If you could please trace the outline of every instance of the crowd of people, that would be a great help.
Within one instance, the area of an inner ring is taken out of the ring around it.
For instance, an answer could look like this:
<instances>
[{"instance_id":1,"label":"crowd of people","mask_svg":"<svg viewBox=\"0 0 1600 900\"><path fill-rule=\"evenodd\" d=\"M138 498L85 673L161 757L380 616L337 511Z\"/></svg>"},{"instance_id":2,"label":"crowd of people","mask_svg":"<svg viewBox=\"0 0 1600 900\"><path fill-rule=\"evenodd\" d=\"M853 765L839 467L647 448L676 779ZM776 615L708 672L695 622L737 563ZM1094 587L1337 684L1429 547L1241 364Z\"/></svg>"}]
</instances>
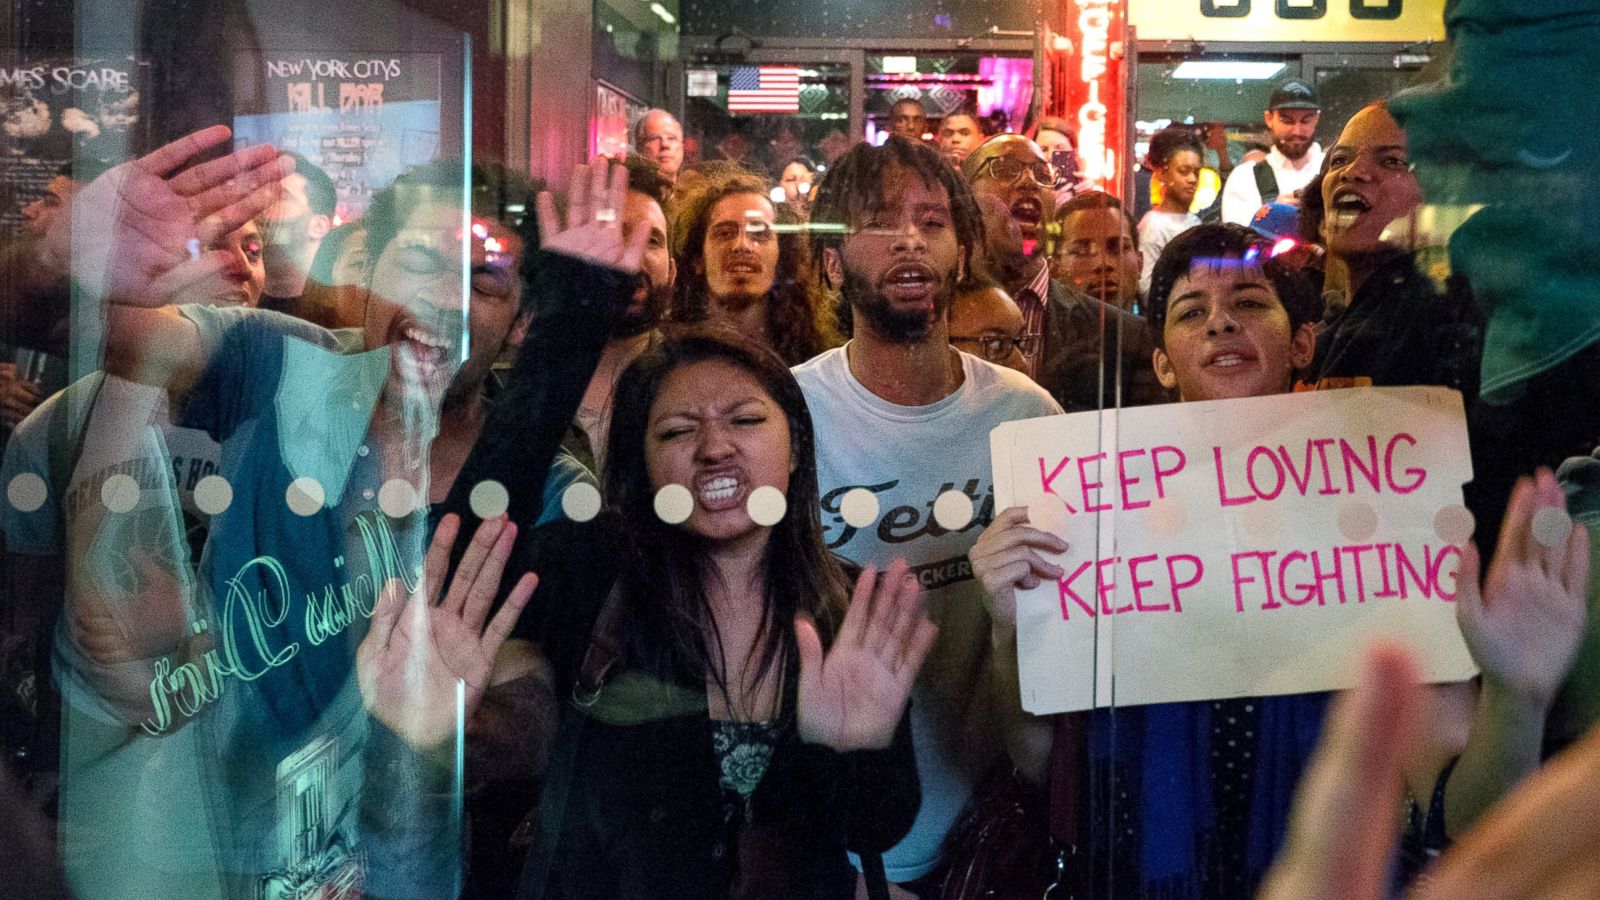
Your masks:
<instances>
[{"instance_id":1,"label":"crowd of people","mask_svg":"<svg viewBox=\"0 0 1600 900\"><path fill-rule=\"evenodd\" d=\"M788 145L767 173L726 161L686 166L682 124L659 108L637 120L632 155L579 168L561 205L526 177L494 163L437 161L402 173L356 221L336 223L334 184L309 161L262 145L230 152L228 128L208 127L106 171L69 170L27 214L31 229L0 255L1 339L43 354L96 342L98 370L55 391L0 369L9 667L32 687L27 709L9 715L5 803L25 824L14 853L37 897L963 897L998 888L995 835L1029 834L1046 849L1004 877L1103 898L1378 897L1421 876L1421 896L1445 896L1518 846L1528 858L1502 871L1521 897L1592 893L1594 822L1565 798L1594 792L1600 655L1589 612L1595 421L1540 422L1539 395L1481 397L1479 370L1495 347L1479 284L1431 271L1401 97L1364 107L1321 150L1316 92L1290 81L1265 109L1272 150L1232 170L1214 216L1192 208L1204 149L1182 128L1157 134L1148 160L1161 200L1138 222L1130 202L1077 184L1065 120L1000 135L970 110L945 116L935 135L916 100L895 102L882 144L857 143L822 166ZM1410 384L1461 391L1477 470L1466 500L1480 527L1462 549L1455 604L1478 679L1421 688L1404 648L1378 647L1352 693L1251 696L1033 717L1020 702L1018 593L1061 579L1068 544L1021 508L997 509L989 434L1002 423L1063 413ZM1291 208L1295 240L1250 225L1278 206ZM1011 833L981 828L997 808L1023 820ZM953 494L971 515L941 513Z\"/></svg>"}]
</instances>

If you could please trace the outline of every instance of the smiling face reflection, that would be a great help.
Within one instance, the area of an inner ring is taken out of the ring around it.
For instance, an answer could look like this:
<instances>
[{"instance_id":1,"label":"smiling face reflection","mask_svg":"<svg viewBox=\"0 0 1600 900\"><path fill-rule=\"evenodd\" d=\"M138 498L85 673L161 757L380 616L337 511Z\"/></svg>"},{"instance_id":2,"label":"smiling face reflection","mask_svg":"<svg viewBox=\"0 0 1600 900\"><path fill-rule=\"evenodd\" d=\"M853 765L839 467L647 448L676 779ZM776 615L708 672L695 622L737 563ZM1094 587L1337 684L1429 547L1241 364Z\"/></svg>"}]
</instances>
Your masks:
<instances>
[{"instance_id":1,"label":"smiling face reflection","mask_svg":"<svg viewBox=\"0 0 1600 900\"><path fill-rule=\"evenodd\" d=\"M682 528L720 545L765 534L768 529L753 522L746 507L750 494L759 487L772 486L787 495L791 466L790 432L784 412L746 369L721 359L692 363L678 368L665 378L651 408L645 442L645 464L652 492L672 483L688 488L694 499L693 512Z\"/></svg>"},{"instance_id":2,"label":"smiling face reflection","mask_svg":"<svg viewBox=\"0 0 1600 900\"><path fill-rule=\"evenodd\" d=\"M518 319L521 286L517 271L522 249L520 239L508 227L494 220L472 218L471 260L462 260L462 208L450 202L425 201L415 206L373 264L370 293L364 319L364 335L367 347L392 346L390 386L419 387L427 398L449 402L467 396L480 387L493 361L508 340ZM470 336L470 354L464 363L460 360L464 320ZM463 266L470 265L470 295L462 297Z\"/></svg>"}]
</instances>

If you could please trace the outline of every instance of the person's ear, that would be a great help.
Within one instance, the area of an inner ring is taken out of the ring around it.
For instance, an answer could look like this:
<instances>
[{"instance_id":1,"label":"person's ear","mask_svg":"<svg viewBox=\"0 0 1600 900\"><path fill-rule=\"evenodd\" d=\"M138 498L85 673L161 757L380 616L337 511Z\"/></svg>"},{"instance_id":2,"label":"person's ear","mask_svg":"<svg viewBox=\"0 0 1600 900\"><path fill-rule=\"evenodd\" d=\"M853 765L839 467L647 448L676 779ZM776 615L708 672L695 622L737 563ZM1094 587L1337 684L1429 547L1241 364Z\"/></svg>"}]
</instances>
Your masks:
<instances>
[{"instance_id":1,"label":"person's ear","mask_svg":"<svg viewBox=\"0 0 1600 900\"><path fill-rule=\"evenodd\" d=\"M1291 339L1291 362L1295 369L1303 369L1310 365L1314 357L1316 346L1316 329L1312 323L1307 322L1300 325L1295 331Z\"/></svg>"},{"instance_id":2,"label":"person's ear","mask_svg":"<svg viewBox=\"0 0 1600 900\"><path fill-rule=\"evenodd\" d=\"M320 241L332 230L331 218L326 215L313 215L307 225L307 236L312 240Z\"/></svg>"},{"instance_id":3,"label":"person's ear","mask_svg":"<svg viewBox=\"0 0 1600 900\"><path fill-rule=\"evenodd\" d=\"M669 289L674 288L677 275L676 259L668 257L668 272L666 286Z\"/></svg>"},{"instance_id":4,"label":"person's ear","mask_svg":"<svg viewBox=\"0 0 1600 900\"><path fill-rule=\"evenodd\" d=\"M844 277L842 258L838 249L833 247L827 247L822 250L823 273L829 287L837 287L843 284Z\"/></svg>"},{"instance_id":5,"label":"person's ear","mask_svg":"<svg viewBox=\"0 0 1600 900\"><path fill-rule=\"evenodd\" d=\"M508 332L504 343L507 348L518 348L527 336L532 316L528 313L522 313L517 316Z\"/></svg>"},{"instance_id":6,"label":"person's ear","mask_svg":"<svg viewBox=\"0 0 1600 900\"><path fill-rule=\"evenodd\" d=\"M1162 347L1158 347L1153 350L1152 364L1158 380L1165 389L1170 390L1176 389L1178 384L1177 376L1170 359Z\"/></svg>"},{"instance_id":7,"label":"person's ear","mask_svg":"<svg viewBox=\"0 0 1600 900\"><path fill-rule=\"evenodd\" d=\"M694 258L692 267L694 274L699 277L704 277L706 273L705 270L704 256Z\"/></svg>"}]
</instances>

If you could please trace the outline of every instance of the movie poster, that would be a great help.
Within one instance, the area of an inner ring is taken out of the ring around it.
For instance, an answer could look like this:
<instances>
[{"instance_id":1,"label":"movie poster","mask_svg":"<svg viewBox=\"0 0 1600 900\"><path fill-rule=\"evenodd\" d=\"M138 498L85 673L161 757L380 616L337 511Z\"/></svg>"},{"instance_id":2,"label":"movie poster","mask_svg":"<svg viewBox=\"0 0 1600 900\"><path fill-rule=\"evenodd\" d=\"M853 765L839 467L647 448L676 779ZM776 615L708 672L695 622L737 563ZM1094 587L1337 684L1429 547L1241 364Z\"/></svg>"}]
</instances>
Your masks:
<instances>
[{"instance_id":1,"label":"movie poster","mask_svg":"<svg viewBox=\"0 0 1600 900\"><path fill-rule=\"evenodd\" d=\"M441 59L439 54L271 51L246 57L241 65L261 66L260 71L240 74L239 85L256 85L260 93L253 97L241 86L234 126L236 142L242 146L269 142L283 150L298 152L332 177L338 192L337 220L357 219L365 210L374 192L383 188L405 169L434 160L439 154L441 130Z\"/></svg>"},{"instance_id":2,"label":"movie poster","mask_svg":"<svg viewBox=\"0 0 1600 900\"><path fill-rule=\"evenodd\" d=\"M140 147L145 124L139 91L147 68L133 58L84 58L62 55L47 56L14 51L0 51L0 168L0 239L9 240L20 234L24 220L22 210L45 192L46 185L74 158L112 164L128 159L130 149Z\"/></svg>"}]
</instances>

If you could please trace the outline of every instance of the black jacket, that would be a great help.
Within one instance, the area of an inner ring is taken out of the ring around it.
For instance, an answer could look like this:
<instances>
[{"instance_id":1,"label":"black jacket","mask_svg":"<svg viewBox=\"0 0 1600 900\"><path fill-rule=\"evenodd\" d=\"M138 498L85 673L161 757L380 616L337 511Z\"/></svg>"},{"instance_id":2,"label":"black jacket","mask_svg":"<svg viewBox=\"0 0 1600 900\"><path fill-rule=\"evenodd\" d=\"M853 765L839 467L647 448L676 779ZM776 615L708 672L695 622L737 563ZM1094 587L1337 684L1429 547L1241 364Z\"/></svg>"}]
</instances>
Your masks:
<instances>
[{"instance_id":1,"label":"black jacket","mask_svg":"<svg viewBox=\"0 0 1600 900\"><path fill-rule=\"evenodd\" d=\"M1172 399L1156 379L1153 367L1153 345L1146 321L1116 307L1070 289L1052 279L1044 319L1044 348L1036 379L1068 413L1164 403Z\"/></svg>"}]
</instances>

